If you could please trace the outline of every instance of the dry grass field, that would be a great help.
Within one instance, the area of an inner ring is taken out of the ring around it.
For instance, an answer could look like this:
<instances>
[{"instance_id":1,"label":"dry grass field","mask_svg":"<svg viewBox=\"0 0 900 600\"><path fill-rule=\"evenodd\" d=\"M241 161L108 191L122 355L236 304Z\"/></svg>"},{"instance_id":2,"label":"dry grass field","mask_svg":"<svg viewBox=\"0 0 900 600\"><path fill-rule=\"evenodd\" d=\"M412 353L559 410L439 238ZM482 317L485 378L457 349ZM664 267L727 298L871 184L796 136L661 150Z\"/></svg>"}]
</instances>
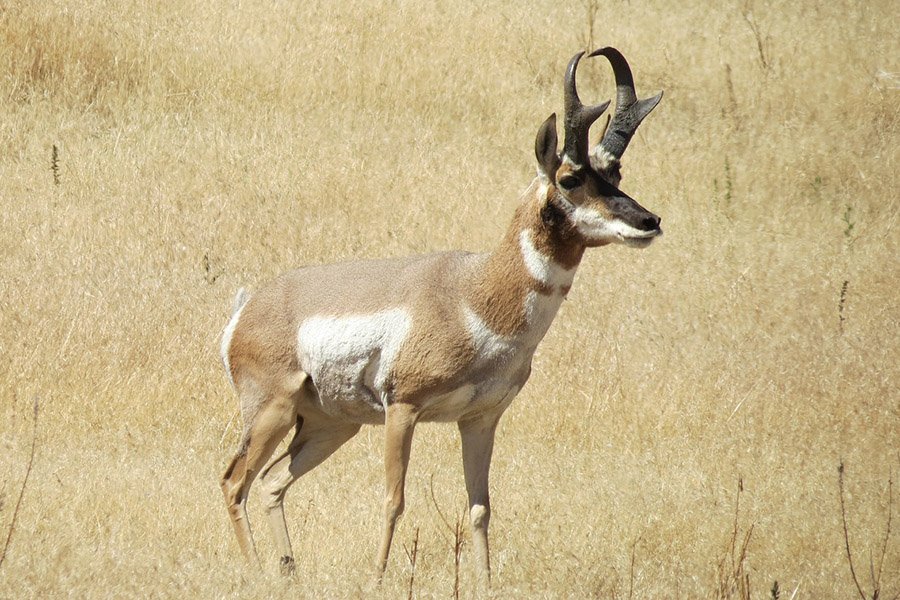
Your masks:
<instances>
[{"instance_id":1,"label":"dry grass field","mask_svg":"<svg viewBox=\"0 0 900 600\"><path fill-rule=\"evenodd\" d=\"M382 508L382 429L369 426L287 494L287 512L298 563L297 577L282 579L255 489L249 501L265 574L243 565L217 483L241 430L236 400L219 361L218 340L237 287L255 288L280 272L302 264L453 249L488 250L500 237L534 171L534 138L541 121L562 107L561 77L570 55L589 46L615 45L630 59L640 95L666 91L625 155L623 189L661 217L665 236L645 251L613 246L588 252L568 299L535 357L533 377L501 421L492 470L492 552L495 598L744 598L770 598L776 580L782 598L858 598L846 555L837 468L843 460L847 527L858 580L869 598L880 566L880 597L900 595L900 490L892 489L900 471L900 15L893 1L671 3L654 0L519 3L508 0L364 2L51 0L0 3L0 548L0 598L280 598L407 597L412 569L406 553L419 531L413 596L449 599L455 590L453 526L466 503L456 427L424 424L414 440L405 513L382 588L370 586ZM593 58L578 71L582 98L595 102L615 95L609 64ZM460 597L478 597L465 526L458 575Z\"/></svg>"}]
</instances>

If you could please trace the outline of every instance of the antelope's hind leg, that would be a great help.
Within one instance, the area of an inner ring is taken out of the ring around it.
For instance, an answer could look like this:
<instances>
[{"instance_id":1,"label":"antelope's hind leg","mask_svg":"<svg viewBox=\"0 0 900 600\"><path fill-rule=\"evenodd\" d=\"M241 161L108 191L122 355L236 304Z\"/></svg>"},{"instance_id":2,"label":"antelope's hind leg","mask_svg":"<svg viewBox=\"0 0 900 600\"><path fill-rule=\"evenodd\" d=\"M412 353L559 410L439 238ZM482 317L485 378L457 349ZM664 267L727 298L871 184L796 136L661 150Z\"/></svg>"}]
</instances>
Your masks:
<instances>
[{"instance_id":1,"label":"antelope's hind leg","mask_svg":"<svg viewBox=\"0 0 900 600\"><path fill-rule=\"evenodd\" d=\"M248 561L259 560L255 547L246 508L250 487L280 442L295 422L296 409L293 397L283 395L269 397L261 403L261 408L251 417L252 421L245 424L244 431L239 449L232 459L221 480L221 485L230 517L242 552Z\"/></svg>"},{"instance_id":2,"label":"antelope's hind leg","mask_svg":"<svg viewBox=\"0 0 900 600\"><path fill-rule=\"evenodd\" d=\"M294 558L284 514L283 501L288 488L300 477L314 468L327 458L359 431L360 425L354 423L340 422L317 415L306 414L306 416L298 416L296 432L287 450L273 461L262 474L260 482L264 504L268 512L268 517L271 529L280 557L281 572L286 575L294 572Z\"/></svg>"}]
</instances>

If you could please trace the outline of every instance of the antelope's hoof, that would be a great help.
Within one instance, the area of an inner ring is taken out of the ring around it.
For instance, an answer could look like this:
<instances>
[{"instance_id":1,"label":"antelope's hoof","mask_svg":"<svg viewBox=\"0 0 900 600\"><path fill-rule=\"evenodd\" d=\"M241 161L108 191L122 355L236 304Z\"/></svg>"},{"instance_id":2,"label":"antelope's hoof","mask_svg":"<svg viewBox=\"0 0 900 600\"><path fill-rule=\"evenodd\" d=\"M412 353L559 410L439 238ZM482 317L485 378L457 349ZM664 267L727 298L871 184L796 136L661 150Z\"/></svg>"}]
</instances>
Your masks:
<instances>
[{"instance_id":1,"label":"antelope's hoof","mask_svg":"<svg viewBox=\"0 0 900 600\"><path fill-rule=\"evenodd\" d=\"M296 569L295 566L295 561L293 557L289 556L282 556L280 560L280 571L283 576L290 576L294 575Z\"/></svg>"}]
</instances>

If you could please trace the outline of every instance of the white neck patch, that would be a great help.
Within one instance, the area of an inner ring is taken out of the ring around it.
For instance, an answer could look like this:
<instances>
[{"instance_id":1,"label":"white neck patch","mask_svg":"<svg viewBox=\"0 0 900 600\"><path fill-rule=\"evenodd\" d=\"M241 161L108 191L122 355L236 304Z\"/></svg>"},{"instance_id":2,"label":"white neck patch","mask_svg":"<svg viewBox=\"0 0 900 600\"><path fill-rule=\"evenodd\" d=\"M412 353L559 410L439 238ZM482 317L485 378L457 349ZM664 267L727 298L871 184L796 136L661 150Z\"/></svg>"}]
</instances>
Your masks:
<instances>
[{"instance_id":1,"label":"white neck patch","mask_svg":"<svg viewBox=\"0 0 900 600\"><path fill-rule=\"evenodd\" d=\"M463 311L466 328L472 337L476 353L481 360L492 361L507 357L515 348L514 340L494 332L490 328L479 315L468 306L464 306Z\"/></svg>"},{"instance_id":2,"label":"white neck patch","mask_svg":"<svg viewBox=\"0 0 900 600\"><path fill-rule=\"evenodd\" d=\"M577 267L566 269L539 251L534 245L532 238L532 230L523 228L519 237L520 247L526 268L531 276L543 285L554 287L571 287Z\"/></svg>"}]
</instances>

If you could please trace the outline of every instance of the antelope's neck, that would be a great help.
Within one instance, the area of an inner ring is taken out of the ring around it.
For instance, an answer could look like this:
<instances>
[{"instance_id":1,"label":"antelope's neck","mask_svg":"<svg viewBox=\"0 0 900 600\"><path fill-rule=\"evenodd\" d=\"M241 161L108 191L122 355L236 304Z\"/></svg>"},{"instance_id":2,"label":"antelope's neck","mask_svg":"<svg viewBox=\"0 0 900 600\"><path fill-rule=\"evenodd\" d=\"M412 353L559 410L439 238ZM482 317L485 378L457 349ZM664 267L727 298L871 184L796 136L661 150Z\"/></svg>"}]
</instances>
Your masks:
<instances>
[{"instance_id":1,"label":"antelope's neck","mask_svg":"<svg viewBox=\"0 0 900 600\"><path fill-rule=\"evenodd\" d=\"M467 302L471 320L475 320L496 335L513 338L523 336L534 338L534 345L543 337L571 286L585 248L565 235L558 227L545 224L541 218L542 194L543 190L537 178L528 189L500 245L486 257L475 276Z\"/></svg>"}]
</instances>

